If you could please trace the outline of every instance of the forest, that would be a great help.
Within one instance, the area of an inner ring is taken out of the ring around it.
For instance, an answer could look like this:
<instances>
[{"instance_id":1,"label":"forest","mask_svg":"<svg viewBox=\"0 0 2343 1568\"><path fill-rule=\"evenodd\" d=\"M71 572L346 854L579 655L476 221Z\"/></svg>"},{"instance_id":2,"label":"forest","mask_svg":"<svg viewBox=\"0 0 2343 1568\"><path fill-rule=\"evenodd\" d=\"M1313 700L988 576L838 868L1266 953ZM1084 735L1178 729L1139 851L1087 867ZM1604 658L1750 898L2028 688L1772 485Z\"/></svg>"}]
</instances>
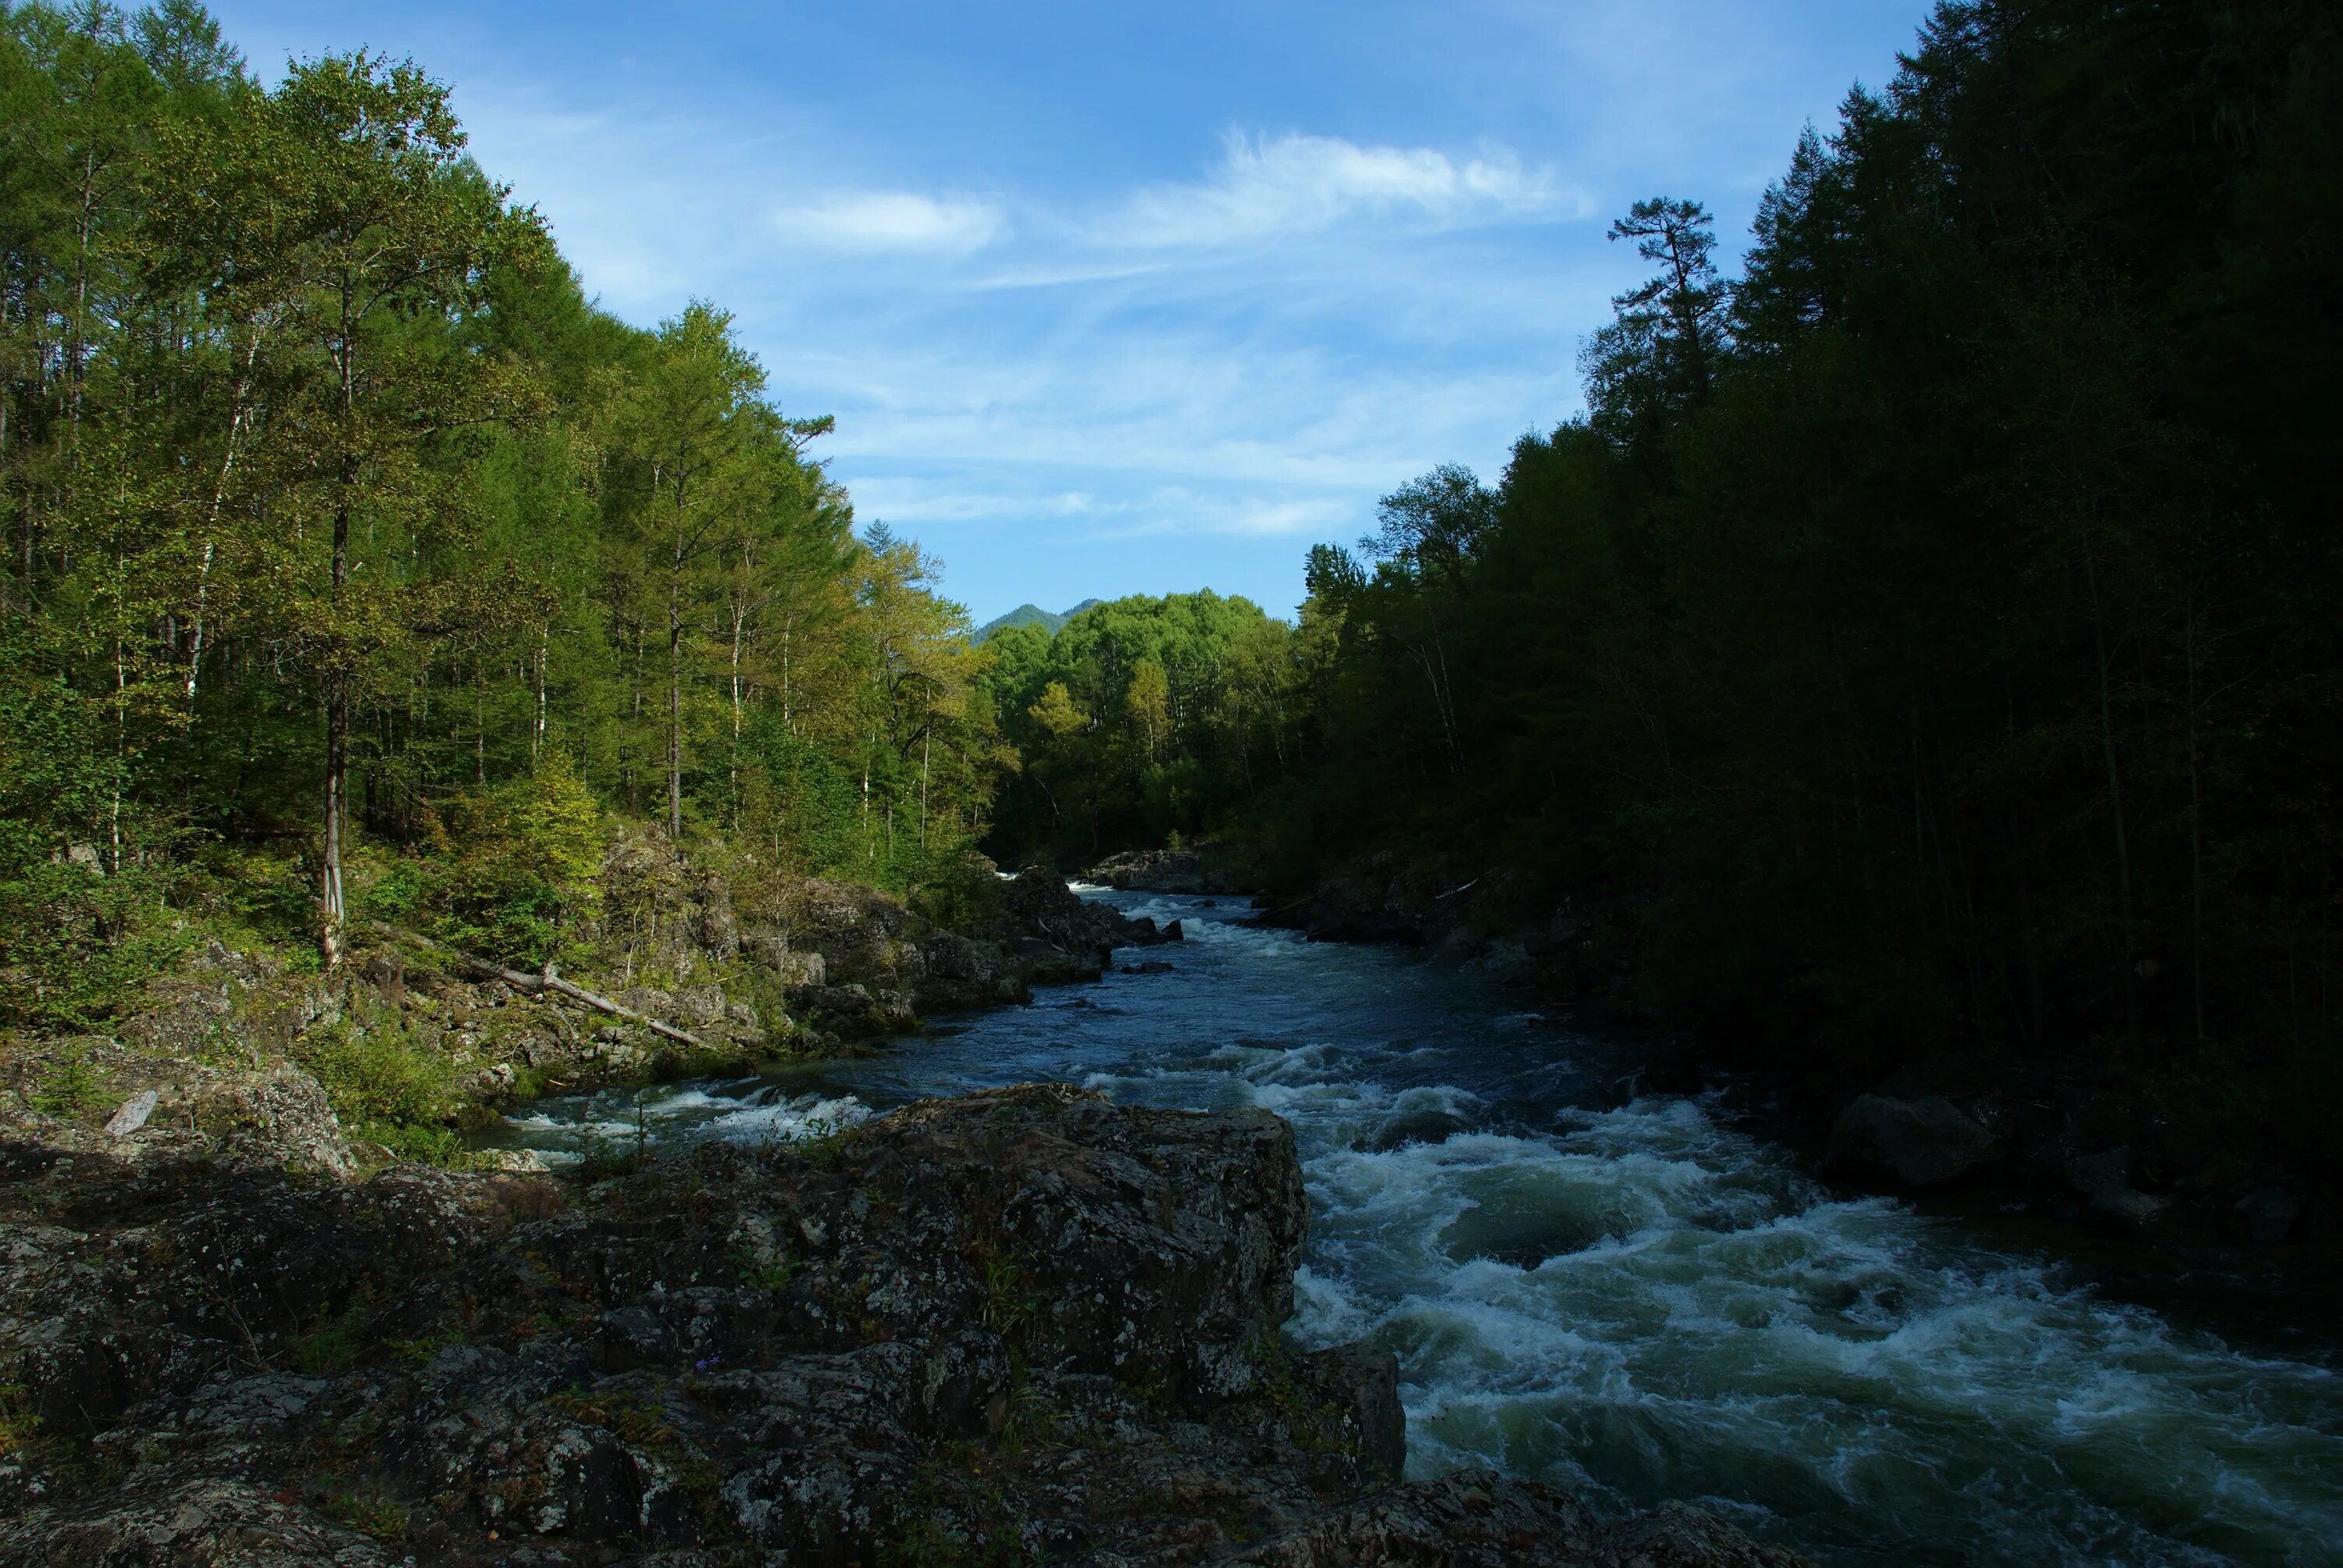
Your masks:
<instances>
[{"instance_id":1,"label":"forest","mask_svg":"<svg viewBox=\"0 0 2343 1568\"><path fill-rule=\"evenodd\" d=\"M1742 266L1728 275L1704 206L1681 196L1638 201L1610 231L1651 266L1583 351L1587 414L1521 440L1495 482L1443 466L1391 495L1372 538L1312 550L1295 656L1304 769L1253 829L1292 883L1371 847L1394 848L1470 877L1513 868L1516 920L1537 920L1570 896L1624 909L1640 987L1673 1018L1751 1060L1834 1081L1876 1080L1912 1060L1962 1058L2008 1077L2037 1066L2096 1074L2228 1143L2331 1161L2343 1085L2338 988L2339 705L2338 403L2328 383L2343 307L2343 20L2318 5L1962 0L1941 5L1885 90L1850 92L1831 127L1809 130L1763 203Z\"/></svg>"},{"instance_id":2,"label":"forest","mask_svg":"<svg viewBox=\"0 0 2343 1568\"><path fill-rule=\"evenodd\" d=\"M414 65L362 53L302 61L265 88L193 0L142 10L23 5L0 15L0 1017L33 1026L87 1027L201 933L242 934L335 961L347 923L374 916L426 921L488 953L541 962L587 911L604 847L619 822L644 823L771 869L828 870L912 897L966 879L1003 751L978 689L963 612L937 593L937 564L877 525L856 533L849 499L815 455L830 420L784 414L722 307L701 302L647 331L596 309L538 217L474 165L443 86Z\"/></svg>"},{"instance_id":3,"label":"forest","mask_svg":"<svg viewBox=\"0 0 2343 1568\"><path fill-rule=\"evenodd\" d=\"M1765 199L1738 272L1720 267L1715 224L1697 199L1638 201L1610 230L1652 268L1583 349L1587 414L1522 439L1493 484L1446 464L1387 496L1373 535L1311 550L1298 626L1256 619L1236 600L1126 601L1081 618L1055 640L1004 635L994 689L1027 769L1004 799L1001 828L1068 853L1198 832L1233 839L1289 890L1380 853L1459 884L1505 873L1475 919L1533 928L1566 905L1605 908L1645 1000L1740 1060L1812 1080L1876 1079L1916 1059L1970 1060L1981 1073L2085 1072L2122 1085L2138 1111L2325 1161L2343 1093L2338 985L2338 556L2332 489L2342 424L2323 372L2343 322L2343 30L2325 7L2079 0L1944 3L1884 91L1852 90L1828 130L1809 128Z\"/></svg>"},{"instance_id":4,"label":"forest","mask_svg":"<svg viewBox=\"0 0 2343 1568\"><path fill-rule=\"evenodd\" d=\"M1372 535L1312 548L1295 621L1211 592L1121 598L974 644L930 558L852 510L818 457L828 419L783 412L718 305L640 330L596 309L538 218L470 161L443 87L413 65L359 54L305 61L265 88L192 0L146 10L15 8L0 35L0 1014L19 1026L89 1026L209 921L335 956L341 927L368 915L423 922L504 958L544 961L583 912L610 836L640 829L775 870L843 875L942 910L991 865L1217 838L1291 890L1377 854L1503 886L1475 918L1533 926L1567 906L1611 910L1644 993L1665 1017L1783 1071L1857 1080L1929 1057L2099 1073L2174 1113L2318 1158L2343 1099L2338 1016L2338 402L2325 386L2343 310L2343 34L2328 8L2291 1L1946 0L1889 81L1799 140L1733 266L1696 192L1636 201L1610 232L1650 266L1583 349L1586 413L1521 439L1501 475L1439 466L1386 497Z\"/></svg>"}]
</instances>

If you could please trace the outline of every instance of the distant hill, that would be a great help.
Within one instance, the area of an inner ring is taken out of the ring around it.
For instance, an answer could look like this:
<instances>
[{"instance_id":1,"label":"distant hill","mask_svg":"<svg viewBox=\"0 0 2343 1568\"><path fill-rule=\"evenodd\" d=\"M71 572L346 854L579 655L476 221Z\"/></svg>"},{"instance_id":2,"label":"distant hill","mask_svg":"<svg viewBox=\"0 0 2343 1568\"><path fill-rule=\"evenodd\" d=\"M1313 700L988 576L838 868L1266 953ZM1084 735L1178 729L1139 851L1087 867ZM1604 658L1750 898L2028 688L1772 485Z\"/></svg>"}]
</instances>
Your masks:
<instances>
[{"instance_id":1,"label":"distant hill","mask_svg":"<svg viewBox=\"0 0 2343 1568\"><path fill-rule=\"evenodd\" d=\"M1024 604L986 624L974 633L971 641L980 645L996 632L1015 626L1036 625L1053 636L1071 618L1102 601L1090 598L1061 613L1048 612L1031 603Z\"/></svg>"}]
</instances>

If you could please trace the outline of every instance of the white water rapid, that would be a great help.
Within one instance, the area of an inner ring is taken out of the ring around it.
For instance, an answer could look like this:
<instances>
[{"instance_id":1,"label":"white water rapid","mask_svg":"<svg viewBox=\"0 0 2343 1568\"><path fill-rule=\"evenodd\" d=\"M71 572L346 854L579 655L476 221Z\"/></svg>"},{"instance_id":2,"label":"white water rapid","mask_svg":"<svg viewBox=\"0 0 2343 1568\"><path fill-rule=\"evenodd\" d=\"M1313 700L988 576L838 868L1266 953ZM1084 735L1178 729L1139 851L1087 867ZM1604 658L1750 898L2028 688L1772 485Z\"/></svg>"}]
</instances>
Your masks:
<instances>
[{"instance_id":1,"label":"white water rapid","mask_svg":"<svg viewBox=\"0 0 2343 1568\"><path fill-rule=\"evenodd\" d=\"M570 1155L588 1139L785 1138L837 1128L915 1098L1041 1078L1081 1081L1126 1101L1192 1107L1264 1105L1296 1126L1313 1216L1292 1333L1312 1344L1371 1336L1400 1357L1413 1473L1481 1462L1561 1483L1599 1508L1686 1497L1831 1563L2343 1563L2343 1356L2332 1324L2289 1324L2282 1299L2251 1322L2157 1302L1978 1228L1878 1198L1834 1198L1781 1149L1739 1130L1708 1101L1631 1096L1632 1051L1554 1028L1474 974L1399 950L1327 946L1239 926L1240 901L1111 894L1129 912L1185 920L1188 943L1150 952L1175 968L1041 994L1035 1006L970 1017L880 1058L790 1069L768 1077L542 1101L503 1129L498 1141Z\"/></svg>"}]
</instances>

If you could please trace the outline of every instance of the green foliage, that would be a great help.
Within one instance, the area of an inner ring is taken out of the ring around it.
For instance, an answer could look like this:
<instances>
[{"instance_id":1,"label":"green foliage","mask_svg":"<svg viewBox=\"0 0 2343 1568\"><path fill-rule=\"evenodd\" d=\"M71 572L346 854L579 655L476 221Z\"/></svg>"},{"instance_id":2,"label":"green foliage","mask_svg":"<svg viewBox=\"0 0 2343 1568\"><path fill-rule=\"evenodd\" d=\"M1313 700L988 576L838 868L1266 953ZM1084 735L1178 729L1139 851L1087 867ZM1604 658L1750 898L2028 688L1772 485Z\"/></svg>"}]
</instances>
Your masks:
<instances>
[{"instance_id":1,"label":"green foliage","mask_svg":"<svg viewBox=\"0 0 2343 1568\"><path fill-rule=\"evenodd\" d=\"M2318 419L2338 322L2308 258L2342 246L2331 151L2343 142L2343 37L2319 7L1966 0L1940 5L1885 94L1851 93L1834 129L1804 136L1761 211L1741 277L1719 278L1705 211L1683 199L1641 201L1613 232L1655 264L1588 347L1588 417L1520 441L1496 485L1443 467L1393 494L1363 558L1331 544L1312 550L1297 646L1310 769L1252 821L1294 879L1372 847L1419 846L1458 877L1509 867L1506 918L1549 922L1566 900L1616 910L1645 995L1773 1062L1875 1076L1936 1051L2093 1059L2222 1121L2229 1141L2330 1161L2336 1113L2338 849L2338 569L2331 519L2337 426Z\"/></svg>"},{"instance_id":2,"label":"green foliage","mask_svg":"<svg viewBox=\"0 0 2343 1568\"><path fill-rule=\"evenodd\" d=\"M795 1274L796 1267L793 1260L785 1257L760 1263L751 1259L743 1260L739 1265L739 1278L741 1284L749 1288L776 1293L785 1291Z\"/></svg>"},{"instance_id":3,"label":"green foliage","mask_svg":"<svg viewBox=\"0 0 2343 1568\"><path fill-rule=\"evenodd\" d=\"M340 1310L323 1313L287 1343L286 1351L297 1370L312 1374L339 1372L355 1364L367 1342L367 1330L374 1306L371 1293L361 1288Z\"/></svg>"},{"instance_id":4,"label":"green foliage","mask_svg":"<svg viewBox=\"0 0 2343 1568\"><path fill-rule=\"evenodd\" d=\"M382 1144L404 1157L448 1164L460 1153L460 1142L445 1124L457 1110L454 1067L443 1054L414 1040L397 1022L362 1027L344 1021L311 1030L293 1042L294 1059L320 1081L339 1120L351 1136Z\"/></svg>"},{"instance_id":5,"label":"green foliage","mask_svg":"<svg viewBox=\"0 0 2343 1568\"><path fill-rule=\"evenodd\" d=\"M327 1512L335 1519L362 1533L387 1543L405 1542L411 1523L407 1507L386 1493L372 1492L347 1492L334 1494L327 1503Z\"/></svg>"},{"instance_id":6,"label":"green foliage","mask_svg":"<svg viewBox=\"0 0 2343 1568\"><path fill-rule=\"evenodd\" d=\"M605 839L599 808L565 758L556 755L536 772L481 793L458 796L437 813L444 852L433 858L402 858L385 869L359 895L364 912L396 924L419 925L458 948L521 967L538 968L559 953L567 934L591 914Z\"/></svg>"},{"instance_id":7,"label":"green foliage","mask_svg":"<svg viewBox=\"0 0 2343 1568\"><path fill-rule=\"evenodd\" d=\"M853 781L845 769L819 747L788 725L777 711L767 711L748 734L744 751L760 768L765 793L759 806L776 826L779 848L797 865L813 874L850 874L863 866L866 857L861 811Z\"/></svg>"},{"instance_id":8,"label":"green foliage","mask_svg":"<svg viewBox=\"0 0 2343 1568\"><path fill-rule=\"evenodd\" d=\"M1174 832L1192 833L1252 808L1262 792L1292 777L1299 759L1294 726L1300 711L1294 633L1248 601L1207 592L1127 598L1085 608L1051 637L1037 627L1004 628L986 643L993 660L985 685L1024 766L1006 782L993 840L1004 862L1039 851L1091 855L1103 849L1161 844Z\"/></svg>"},{"instance_id":9,"label":"green foliage","mask_svg":"<svg viewBox=\"0 0 2343 1568\"><path fill-rule=\"evenodd\" d=\"M120 1012L145 979L168 965L192 941L192 935L164 903L175 880L162 872L132 865L111 876L83 861L19 863L14 875L0 874L0 1020L65 1030L96 1028ZM84 845L81 851L95 858L96 850Z\"/></svg>"},{"instance_id":10,"label":"green foliage","mask_svg":"<svg viewBox=\"0 0 2343 1568\"><path fill-rule=\"evenodd\" d=\"M105 1105L108 1098L105 1072L91 1062L86 1048L68 1050L43 1074L30 1098L31 1107L42 1114L64 1120L75 1120Z\"/></svg>"},{"instance_id":11,"label":"green foliage","mask_svg":"<svg viewBox=\"0 0 2343 1568\"><path fill-rule=\"evenodd\" d=\"M1025 1273L1012 1253L996 1238L986 1236L978 1241L974 1251L986 1295L980 1316L985 1324L1005 1339L1014 1340L1033 1315L1036 1306Z\"/></svg>"},{"instance_id":12,"label":"green foliage","mask_svg":"<svg viewBox=\"0 0 2343 1568\"><path fill-rule=\"evenodd\" d=\"M0 1385L0 1458L15 1460L24 1457L35 1443L41 1422L25 1385L12 1382Z\"/></svg>"},{"instance_id":13,"label":"green foliage","mask_svg":"<svg viewBox=\"0 0 2343 1568\"><path fill-rule=\"evenodd\" d=\"M264 85L192 5L145 11L14 5L0 20L0 513L9 523L0 563L0 1022L75 1027L113 1016L193 918L266 943L329 941L348 913L414 925L517 965L554 960L589 925L605 811L759 843L908 892L932 884L984 829L992 779L1008 763L974 684L965 616L934 591L935 565L905 540L855 538L850 503L807 452L831 422L783 416L724 310L701 301L647 332L596 310L538 221L475 166L444 87L417 66L358 51L303 59ZM761 729L789 738L785 756L749 743ZM792 844L809 794L813 832Z\"/></svg>"}]
</instances>

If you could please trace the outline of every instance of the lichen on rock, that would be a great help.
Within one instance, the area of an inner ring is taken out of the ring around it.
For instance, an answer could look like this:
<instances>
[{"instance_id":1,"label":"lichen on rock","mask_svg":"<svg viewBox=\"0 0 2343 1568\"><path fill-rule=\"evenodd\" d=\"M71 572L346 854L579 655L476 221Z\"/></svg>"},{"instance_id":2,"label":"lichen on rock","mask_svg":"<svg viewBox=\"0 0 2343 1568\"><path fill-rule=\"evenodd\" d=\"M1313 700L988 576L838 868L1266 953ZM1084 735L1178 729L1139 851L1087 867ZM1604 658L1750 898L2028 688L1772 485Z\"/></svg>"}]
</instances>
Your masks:
<instances>
[{"instance_id":1,"label":"lichen on rock","mask_svg":"<svg viewBox=\"0 0 2343 1568\"><path fill-rule=\"evenodd\" d=\"M1349 1562L1370 1538L1406 1546L1403 1561L1564 1562L1522 1533L1472 1535L1481 1557L1451 1555L1401 1526L1472 1508L1443 1483L1364 1498L1396 1481L1404 1440L1390 1352L1358 1346L1303 1355L1282 1340L1307 1211L1290 1128L1264 1111L1195 1113L1123 1107L1068 1085L1036 1085L920 1104L813 1145L698 1145L588 1184L541 1176L397 1168L353 1182L187 1154L180 1162L15 1141L0 1149L0 1382L15 1391L0 1472L0 1563L667 1563L970 1560ZM1473 1485L1502 1520L1576 1517L1544 1494L1489 1477Z\"/></svg>"}]
</instances>

